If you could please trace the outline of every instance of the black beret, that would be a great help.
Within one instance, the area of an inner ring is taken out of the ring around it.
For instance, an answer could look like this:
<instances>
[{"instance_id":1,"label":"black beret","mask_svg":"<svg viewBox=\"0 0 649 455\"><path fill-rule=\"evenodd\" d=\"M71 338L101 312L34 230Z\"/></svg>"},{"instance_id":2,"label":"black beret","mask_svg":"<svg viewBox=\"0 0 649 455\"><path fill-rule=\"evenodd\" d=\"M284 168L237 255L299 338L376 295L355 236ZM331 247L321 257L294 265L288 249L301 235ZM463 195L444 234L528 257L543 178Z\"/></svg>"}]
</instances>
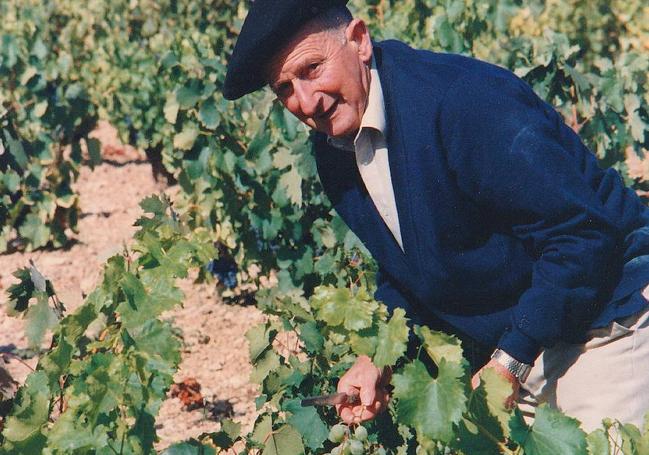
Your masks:
<instances>
[{"instance_id":1,"label":"black beret","mask_svg":"<svg viewBox=\"0 0 649 455\"><path fill-rule=\"evenodd\" d=\"M266 83L263 72L267 63L299 30L309 20L335 6L346 5L347 0L253 0L229 62L223 90L223 94L226 99L233 100L264 87Z\"/></svg>"}]
</instances>

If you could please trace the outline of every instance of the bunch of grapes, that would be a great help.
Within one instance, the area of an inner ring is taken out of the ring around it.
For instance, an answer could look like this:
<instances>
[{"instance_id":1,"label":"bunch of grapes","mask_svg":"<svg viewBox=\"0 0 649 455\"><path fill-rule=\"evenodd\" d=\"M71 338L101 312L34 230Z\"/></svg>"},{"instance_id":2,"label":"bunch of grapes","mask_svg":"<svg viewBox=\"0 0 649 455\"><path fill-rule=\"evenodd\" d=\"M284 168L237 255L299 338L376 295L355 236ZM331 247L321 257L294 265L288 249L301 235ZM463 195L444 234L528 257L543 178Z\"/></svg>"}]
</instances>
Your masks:
<instances>
[{"instance_id":1,"label":"bunch of grapes","mask_svg":"<svg viewBox=\"0 0 649 455\"><path fill-rule=\"evenodd\" d=\"M337 424L330 428L329 437L330 441L338 445L331 449L328 455L361 455L365 454L386 455L386 450L382 447L377 447L368 441L368 433L366 428L362 426L356 426L353 432L350 427L344 424Z\"/></svg>"},{"instance_id":2,"label":"bunch of grapes","mask_svg":"<svg viewBox=\"0 0 649 455\"><path fill-rule=\"evenodd\" d=\"M238 284L237 277L237 266L233 259L226 257L222 257L217 259L212 259L206 266L206 270L216 277L226 288L231 289L235 288Z\"/></svg>"}]
</instances>

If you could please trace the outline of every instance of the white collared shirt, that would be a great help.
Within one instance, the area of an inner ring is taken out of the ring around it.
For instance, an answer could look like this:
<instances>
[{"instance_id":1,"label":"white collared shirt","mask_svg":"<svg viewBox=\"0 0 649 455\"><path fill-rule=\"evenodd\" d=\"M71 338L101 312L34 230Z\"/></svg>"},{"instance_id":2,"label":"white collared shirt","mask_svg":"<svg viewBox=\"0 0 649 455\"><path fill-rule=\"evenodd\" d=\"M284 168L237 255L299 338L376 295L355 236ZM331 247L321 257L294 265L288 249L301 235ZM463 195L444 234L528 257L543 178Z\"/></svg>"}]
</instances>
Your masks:
<instances>
[{"instance_id":1,"label":"white collared shirt","mask_svg":"<svg viewBox=\"0 0 649 455\"><path fill-rule=\"evenodd\" d=\"M361 120L361 125L353 143L343 140L329 137L328 142L335 147L355 152L358 169L367 190L376 208L402 250L403 246L397 209L391 177L387 144L385 139L386 127L386 118L383 94L378 72L373 59L370 74L370 86L368 96L368 104Z\"/></svg>"}]
</instances>

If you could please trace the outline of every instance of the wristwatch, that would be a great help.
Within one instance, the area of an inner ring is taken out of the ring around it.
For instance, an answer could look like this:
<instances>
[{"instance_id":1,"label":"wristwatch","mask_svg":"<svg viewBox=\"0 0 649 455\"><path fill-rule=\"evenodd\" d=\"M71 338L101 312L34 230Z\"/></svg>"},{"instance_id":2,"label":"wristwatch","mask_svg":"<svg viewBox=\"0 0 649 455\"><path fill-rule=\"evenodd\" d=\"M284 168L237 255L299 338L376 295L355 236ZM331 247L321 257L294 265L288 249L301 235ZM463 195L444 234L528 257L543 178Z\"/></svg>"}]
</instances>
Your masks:
<instances>
[{"instance_id":1,"label":"wristwatch","mask_svg":"<svg viewBox=\"0 0 649 455\"><path fill-rule=\"evenodd\" d=\"M521 383L525 382L531 370L531 365L520 362L501 349L496 349L491 356L492 359L496 361L508 370Z\"/></svg>"}]
</instances>

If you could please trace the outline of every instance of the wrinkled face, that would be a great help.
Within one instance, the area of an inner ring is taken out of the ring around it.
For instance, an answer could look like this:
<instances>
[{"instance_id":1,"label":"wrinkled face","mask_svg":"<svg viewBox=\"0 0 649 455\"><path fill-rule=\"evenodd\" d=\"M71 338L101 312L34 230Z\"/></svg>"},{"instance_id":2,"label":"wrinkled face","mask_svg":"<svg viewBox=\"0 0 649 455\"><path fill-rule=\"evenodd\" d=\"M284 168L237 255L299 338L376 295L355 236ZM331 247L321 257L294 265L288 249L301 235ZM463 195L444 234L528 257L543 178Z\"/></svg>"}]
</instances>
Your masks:
<instances>
[{"instance_id":1,"label":"wrinkled face","mask_svg":"<svg viewBox=\"0 0 649 455\"><path fill-rule=\"evenodd\" d=\"M314 30L307 26L278 54L268 68L269 85L286 108L309 127L334 137L351 137L358 131L366 106L369 87L369 65L372 53L371 42L365 24L356 18L340 33Z\"/></svg>"}]
</instances>

